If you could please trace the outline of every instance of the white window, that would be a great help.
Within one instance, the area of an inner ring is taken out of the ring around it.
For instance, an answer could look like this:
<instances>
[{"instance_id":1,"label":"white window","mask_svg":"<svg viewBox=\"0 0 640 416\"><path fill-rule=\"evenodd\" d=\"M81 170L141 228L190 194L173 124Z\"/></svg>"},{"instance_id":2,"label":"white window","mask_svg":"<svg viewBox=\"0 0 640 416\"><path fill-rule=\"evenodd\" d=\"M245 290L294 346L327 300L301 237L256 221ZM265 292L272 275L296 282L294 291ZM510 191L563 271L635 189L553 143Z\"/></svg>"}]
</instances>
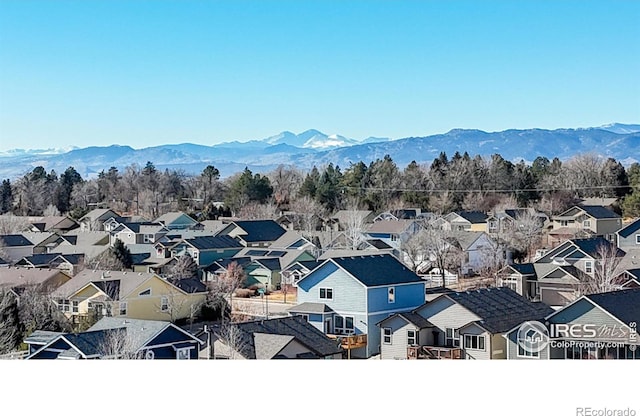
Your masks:
<instances>
[{"instance_id":1,"label":"white window","mask_svg":"<svg viewBox=\"0 0 640 416\"><path fill-rule=\"evenodd\" d=\"M333 293L332 288L320 288L319 290L320 292L320 296L319 294L320 299L333 299Z\"/></svg>"},{"instance_id":2,"label":"white window","mask_svg":"<svg viewBox=\"0 0 640 416\"><path fill-rule=\"evenodd\" d=\"M125 302L120 302L119 305L119 315L127 315L127 303Z\"/></svg>"},{"instance_id":3,"label":"white window","mask_svg":"<svg viewBox=\"0 0 640 416\"><path fill-rule=\"evenodd\" d=\"M533 352L523 348L521 345L518 345L518 350L517 355L518 357L531 358L539 358L539 352L534 350Z\"/></svg>"},{"instance_id":4,"label":"white window","mask_svg":"<svg viewBox=\"0 0 640 416\"><path fill-rule=\"evenodd\" d=\"M198 251L194 251L192 255L192 258L195 260L197 260L199 256L199 252Z\"/></svg>"},{"instance_id":5,"label":"white window","mask_svg":"<svg viewBox=\"0 0 640 416\"><path fill-rule=\"evenodd\" d=\"M151 288L149 288L139 293L139 296L150 296L151 294Z\"/></svg>"},{"instance_id":6,"label":"white window","mask_svg":"<svg viewBox=\"0 0 640 416\"><path fill-rule=\"evenodd\" d=\"M640 244L640 234L636 234L636 244Z\"/></svg>"},{"instance_id":7,"label":"white window","mask_svg":"<svg viewBox=\"0 0 640 416\"><path fill-rule=\"evenodd\" d=\"M391 237L391 241L396 241L398 240L398 236L394 234L392 234Z\"/></svg>"},{"instance_id":8,"label":"white window","mask_svg":"<svg viewBox=\"0 0 640 416\"><path fill-rule=\"evenodd\" d=\"M481 350L485 351L485 340L484 336L480 335L474 335L464 334L464 348L467 349Z\"/></svg>"},{"instance_id":9,"label":"white window","mask_svg":"<svg viewBox=\"0 0 640 416\"><path fill-rule=\"evenodd\" d=\"M391 328L383 328L383 343L386 344L391 345L392 343L392 332Z\"/></svg>"},{"instance_id":10,"label":"white window","mask_svg":"<svg viewBox=\"0 0 640 416\"><path fill-rule=\"evenodd\" d=\"M585 261L585 272L589 274L593 273L593 262L591 261Z\"/></svg>"},{"instance_id":11,"label":"white window","mask_svg":"<svg viewBox=\"0 0 640 416\"><path fill-rule=\"evenodd\" d=\"M176 350L176 359L181 360L188 360L192 357L190 357L190 352L191 348L181 348Z\"/></svg>"},{"instance_id":12,"label":"white window","mask_svg":"<svg viewBox=\"0 0 640 416\"><path fill-rule=\"evenodd\" d=\"M60 299L58 302L58 310L65 312L69 312L70 310L70 301L66 299Z\"/></svg>"},{"instance_id":13,"label":"white window","mask_svg":"<svg viewBox=\"0 0 640 416\"><path fill-rule=\"evenodd\" d=\"M394 287L390 287L389 289L388 287L388 303L394 303L395 301L395 289Z\"/></svg>"},{"instance_id":14,"label":"white window","mask_svg":"<svg viewBox=\"0 0 640 416\"><path fill-rule=\"evenodd\" d=\"M445 345L449 347L459 347L459 333L457 329L451 328L446 328L445 331Z\"/></svg>"},{"instance_id":15,"label":"white window","mask_svg":"<svg viewBox=\"0 0 640 416\"><path fill-rule=\"evenodd\" d=\"M168 311L169 309L169 300L166 296L162 296L164 297L161 297L161 311Z\"/></svg>"},{"instance_id":16,"label":"white window","mask_svg":"<svg viewBox=\"0 0 640 416\"><path fill-rule=\"evenodd\" d=\"M154 241L154 235L152 234L145 234L144 237L144 242L147 243L153 243Z\"/></svg>"},{"instance_id":17,"label":"white window","mask_svg":"<svg viewBox=\"0 0 640 416\"><path fill-rule=\"evenodd\" d=\"M418 345L418 335L417 331L413 330L407 330L407 343L409 346Z\"/></svg>"},{"instance_id":18,"label":"white window","mask_svg":"<svg viewBox=\"0 0 640 416\"><path fill-rule=\"evenodd\" d=\"M73 300L75 301L72 301L72 312L74 313L78 313L79 311L79 302L77 300Z\"/></svg>"},{"instance_id":19,"label":"white window","mask_svg":"<svg viewBox=\"0 0 640 416\"><path fill-rule=\"evenodd\" d=\"M590 220L584 220L583 223L583 227L586 228L590 228Z\"/></svg>"}]
</instances>

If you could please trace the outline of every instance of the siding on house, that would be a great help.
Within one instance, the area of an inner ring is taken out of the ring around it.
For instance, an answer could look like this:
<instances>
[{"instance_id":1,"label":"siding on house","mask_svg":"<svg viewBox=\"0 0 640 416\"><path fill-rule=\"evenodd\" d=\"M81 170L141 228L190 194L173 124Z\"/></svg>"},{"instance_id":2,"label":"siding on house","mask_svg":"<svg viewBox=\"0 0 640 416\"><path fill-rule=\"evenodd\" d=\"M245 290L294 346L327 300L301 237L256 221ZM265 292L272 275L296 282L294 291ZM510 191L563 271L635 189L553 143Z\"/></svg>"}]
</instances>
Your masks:
<instances>
[{"instance_id":1,"label":"siding on house","mask_svg":"<svg viewBox=\"0 0 640 416\"><path fill-rule=\"evenodd\" d=\"M396 316L384 323L384 326L380 328L380 339L382 340L384 328L390 328L392 332L391 343L387 344L381 341L381 359L407 359L407 345L408 347L407 335L410 330L418 332L419 330L416 326L408 322L404 319L398 316ZM420 338L417 343L420 345Z\"/></svg>"},{"instance_id":2,"label":"siding on house","mask_svg":"<svg viewBox=\"0 0 640 416\"><path fill-rule=\"evenodd\" d=\"M471 324L460 330L460 346L465 351L464 358L469 359L487 360L492 358L491 349L491 335L485 330L479 326L474 324ZM484 339L484 349L473 349L466 346L464 342L464 334L471 335L476 335Z\"/></svg>"},{"instance_id":3,"label":"siding on house","mask_svg":"<svg viewBox=\"0 0 640 416\"><path fill-rule=\"evenodd\" d=\"M368 313L374 313L382 311L397 310L395 309L410 310L424 304L425 283L421 282L416 283L388 286L368 288L367 293ZM394 303L389 303L389 288L393 288L394 292Z\"/></svg>"},{"instance_id":4,"label":"siding on house","mask_svg":"<svg viewBox=\"0 0 640 416\"><path fill-rule=\"evenodd\" d=\"M474 321L480 320L480 318L460 305L454 302L445 296L440 296L422 307L416 310L416 313L428 320L439 329L441 333L438 338L437 346L441 346L445 345L445 329L448 328L458 329L467 324Z\"/></svg>"},{"instance_id":5,"label":"siding on house","mask_svg":"<svg viewBox=\"0 0 640 416\"><path fill-rule=\"evenodd\" d=\"M362 312L366 311L366 302L365 287L343 270L338 268L335 264L329 261L298 282L297 297L298 305L305 302L324 303L338 313L347 312ZM329 288L333 289L333 299L320 299L320 288Z\"/></svg>"}]
</instances>

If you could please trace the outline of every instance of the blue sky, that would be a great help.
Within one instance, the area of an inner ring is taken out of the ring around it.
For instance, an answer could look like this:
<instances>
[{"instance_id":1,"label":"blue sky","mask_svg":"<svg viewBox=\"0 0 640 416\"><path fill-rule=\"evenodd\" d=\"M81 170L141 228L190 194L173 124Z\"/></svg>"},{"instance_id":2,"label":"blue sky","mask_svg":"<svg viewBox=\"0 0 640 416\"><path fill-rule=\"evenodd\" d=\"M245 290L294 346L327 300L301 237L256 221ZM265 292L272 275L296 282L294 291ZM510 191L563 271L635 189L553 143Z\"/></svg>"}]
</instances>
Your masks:
<instances>
[{"instance_id":1,"label":"blue sky","mask_svg":"<svg viewBox=\"0 0 640 416\"><path fill-rule=\"evenodd\" d=\"M362 140L370 136L395 138L443 133L453 128L476 128L492 132L512 128L548 128L596 126L612 122L640 123L640 1L623 1L301 1L50 1L4 0L0 2L0 149L123 144L138 148L161 144L189 142L211 145L223 141L264 138L287 129L296 133L312 128Z\"/></svg>"}]
</instances>

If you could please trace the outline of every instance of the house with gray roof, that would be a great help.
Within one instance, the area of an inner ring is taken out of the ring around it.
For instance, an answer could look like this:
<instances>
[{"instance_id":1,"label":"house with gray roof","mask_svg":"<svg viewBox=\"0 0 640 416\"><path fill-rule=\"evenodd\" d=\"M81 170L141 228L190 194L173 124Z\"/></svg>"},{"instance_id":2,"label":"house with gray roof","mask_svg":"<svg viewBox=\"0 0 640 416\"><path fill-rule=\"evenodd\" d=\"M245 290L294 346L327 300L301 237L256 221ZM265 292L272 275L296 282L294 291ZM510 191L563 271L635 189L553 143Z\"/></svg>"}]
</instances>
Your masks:
<instances>
[{"instance_id":1,"label":"house with gray roof","mask_svg":"<svg viewBox=\"0 0 640 416\"><path fill-rule=\"evenodd\" d=\"M33 254L34 243L21 234L7 234L5 235L0 235L0 246L3 252L3 256L5 260L14 263L25 257Z\"/></svg>"},{"instance_id":2,"label":"house with gray roof","mask_svg":"<svg viewBox=\"0 0 640 416\"><path fill-rule=\"evenodd\" d=\"M595 205L577 205L551 218L552 222L552 229L548 232L550 246L554 246L568 239L590 237L603 237L610 241L615 241L616 236L616 232L622 228L622 218L616 213L604 207Z\"/></svg>"},{"instance_id":3,"label":"house with gray roof","mask_svg":"<svg viewBox=\"0 0 640 416\"><path fill-rule=\"evenodd\" d=\"M640 288L633 288L583 296L553 312L540 321L544 325L527 328L534 334L528 335L517 326L505 334L507 355L507 359L586 359L590 360L607 359L640 359L640 337L637 333L637 324L640 320ZM532 339L539 339L543 341L538 344L527 343L527 335Z\"/></svg>"},{"instance_id":4,"label":"house with gray roof","mask_svg":"<svg viewBox=\"0 0 640 416\"><path fill-rule=\"evenodd\" d=\"M203 342L193 335L169 322L148 320L126 319L115 317L104 317L86 331L77 333L46 333L42 331L36 331L26 341L33 350L25 359L197 359L200 348ZM47 343L40 346L43 341Z\"/></svg>"},{"instance_id":5,"label":"house with gray roof","mask_svg":"<svg viewBox=\"0 0 640 416\"><path fill-rule=\"evenodd\" d=\"M625 251L632 249L640 249L640 218L638 218L626 225L622 228L616 232L616 243L619 248Z\"/></svg>"},{"instance_id":6,"label":"house with gray roof","mask_svg":"<svg viewBox=\"0 0 640 416\"><path fill-rule=\"evenodd\" d=\"M81 218L79 220L80 228L84 231L105 231L104 224L109 218L119 217L119 214L114 211L110 209L99 208L90 211Z\"/></svg>"},{"instance_id":7,"label":"house with gray roof","mask_svg":"<svg viewBox=\"0 0 640 416\"><path fill-rule=\"evenodd\" d=\"M41 288L44 292L49 292L53 291L71 280L71 276L67 273L61 270L44 268L30 268L9 266L11 267L0 267L0 288L9 288L13 289L31 286Z\"/></svg>"},{"instance_id":8,"label":"house with gray roof","mask_svg":"<svg viewBox=\"0 0 640 416\"><path fill-rule=\"evenodd\" d=\"M227 235L237 239L244 247L267 247L280 238L287 231L276 222L272 220L237 220L229 223L228 225L218 232L218 236Z\"/></svg>"},{"instance_id":9,"label":"house with gray roof","mask_svg":"<svg viewBox=\"0 0 640 416\"><path fill-rule=\"evenodd\" d=\"M180 211L176 212L172 212L166 213L157 218L154 222L162 224L166 228L170 230L179 230L200 228L204 228L204 226L201 226L198 221L197 221L185 213Z\"/></svg>"},{"instance_id":10,"label":"house with gray roof","mask_svg":"<svg viewBox=\"0 0 640 416\"><path fill-rule=\"evenodd\" d=\"M309 322L324 333L339 337L366 335L360 339L365 342L357 344L350 353L352 357L367 358L380 353L380 332L374 329L377 323L394 313L410 311L425 302L425 283L422 279L393 256L386 254L329 258L300 279L297 286L297 305L289 310L289 314L302 315L308 317ZM331 312L316 313L319 310L328 311L325 307L331 308Z\"/></svg>"},{"instance_id":11,"label":"house with gray roof","mask_svg":"<svg viewBox=\"0 0 640 416\"><path fill-rule=\"evenodd\" d=\"M343 350L335 339L329 337L312 325L302 316L285 317L230 324L230 330L225 331L217 330L214 337L214 358L233 359L341 359L343 355ZM233 337L226 336L229 331L233 333Z\"/></svg>"},{"instance_id":12,"label":"house with gray roof","mask_svg":"<svg viewBox=\"0 0 640 416\"><path fill-rule=\"evenodd\" d=\"M442 293L403 316L395 316L384 321L379 324L384 346L387 356L381 358L402 358L402 350L406 351L404 358L506 359L506 340L503 335L523 322L543 319L554 311L551 307L540 302L531 302L510 289L505 287L480 289L462 292L452 292Z\"/></svg>"}]
</instances>

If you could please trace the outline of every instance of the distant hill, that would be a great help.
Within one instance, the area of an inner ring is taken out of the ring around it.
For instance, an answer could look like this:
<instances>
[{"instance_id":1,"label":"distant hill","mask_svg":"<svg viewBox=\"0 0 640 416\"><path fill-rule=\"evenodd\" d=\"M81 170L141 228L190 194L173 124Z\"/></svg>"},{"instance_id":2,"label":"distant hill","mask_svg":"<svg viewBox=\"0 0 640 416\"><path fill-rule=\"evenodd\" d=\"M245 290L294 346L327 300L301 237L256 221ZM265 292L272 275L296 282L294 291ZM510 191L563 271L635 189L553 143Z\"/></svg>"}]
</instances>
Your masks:
<instances>
[{"instance_id":1,"label":"distant hill","mask_svg":"<svg viewBox=\"0 0 640 416\"><path fill-rule=\"evenodd\" d=\"M479 130L455 129L443 134L392 140L385 138L370 138L360 142L336 134L328 135L316 130L308 130L299 134L284 132L266 139L247 142L231 142L208 146L187 143L163 145L140 149L124 146L116 146L77 148L67 151L58 149L38 150L16 150L0 153L0 178L15 179L39 165L61 173L71 165L85 177L92 177L112 166L122 169L134 162L142 166L149 160L159 169L179 169L191 174L198 174L209 164L214 164L225 178L247 167L256 173L270 171L280 164L293 165L304 170L332 163L344 169L352 163L362 161L368 163L389 154L401 168L414 160L419 163L431 163L442 151L451 157L456 151L474 156L478 154L487 157L497 153L508 160L532 162L537 156L566 160L575 155L590 152L614 158L626 166L640 161L640 125L618 123L599 127L587 128L546 130L542 129L508 130L500 132L486 132Z\"/></svg>"}]
</instances>

